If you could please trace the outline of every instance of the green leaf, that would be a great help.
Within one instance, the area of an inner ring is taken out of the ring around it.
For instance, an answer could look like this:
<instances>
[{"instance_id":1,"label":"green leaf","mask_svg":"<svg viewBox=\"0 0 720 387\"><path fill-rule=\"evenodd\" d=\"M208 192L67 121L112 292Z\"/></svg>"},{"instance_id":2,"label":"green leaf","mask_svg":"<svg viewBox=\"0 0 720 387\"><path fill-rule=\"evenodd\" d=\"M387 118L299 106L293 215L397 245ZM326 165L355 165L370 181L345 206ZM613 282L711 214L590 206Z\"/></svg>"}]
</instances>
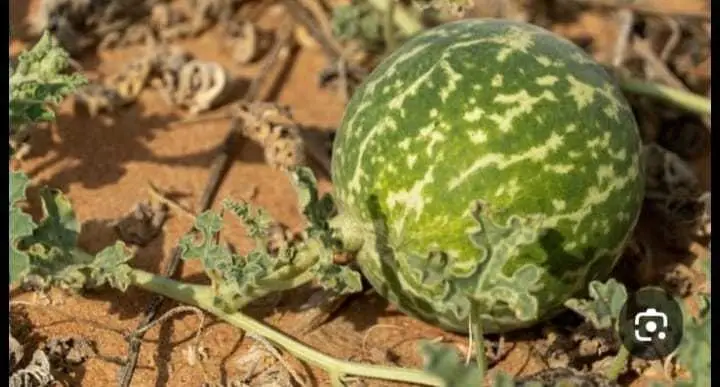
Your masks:
<instances>
[{"instance_id":1,"label":"green leaf","mask_svg":"<svg viewBox=\"0 0 720 387\"><path fill-rule=\"evenodd\" d=\"M326 263L313 266L313 271L316 276L319 283L324 289L333 291L337 293L344 294L356 293L363 290L362 279L360 273L348 267L331 263Z\"/></svg>"},{"instance_id":2,"label":"green leaf","mask_svg":"<svg viewBox=\"0 0 720 387\"><path fill-rule=\"evenodd\" d=\"M29 183L29 179L26 174L22 172L12 171L10 174L10 182L9 186L10 200L10 204L11 206L15 204L19 201L25 200L26 198L25 192Z\"/></svg>"},{"instance_id":3,"label":"green leaf","mask_svg":"<svg viewBox=\"0 0 720 387\"><path fill-rule=\"evenodd\" d=\"M70 250L76 246L77 241L80 230L80 224L76 218L69 199L59 190L43 187L40 192L44 217L32 235L24 239L22 243L27 246L37 243L50 246L54 246L66 250Z\"/></svg>"},{"instance_id":4,"label":"green leaf","mask_svg":"<svg viewBox=\"0 0 720 387\"><path fill-rule=\"evenodd\" d=\"M498 370L495 374L493 381L493 387L517 387L517 384L513 377L502 371ZM527 383L522 386L525 387L543 387L542 384L537 383L537 386L531 384L532 383Z\"/></svg>"},{"instance_id":5,"label":"green leaf","mask_svg":"<svg viewBox=\"0 0 720 387\"><path fill-rule=\"evenodd\" d=\"M591 281L589 285L589 293L592 300L574 299L567 300L565 305L591 322L596 329L605 329L613 327L619 316L622 308L627 299L627 292L624 286L616 280L611 278L605 283L597 281Z\"/></svg>"},{"instance_id":6,"label":"green leaf","mask_svg":"<svg viewBox=\"0 0 720 387\"><path fill-rule=\"evenodd\" d=\"M473 364L472 366L463 364L458 354L452 347L446 345L436 344L428 342L421 342L421 349L425 358L424 367L425 371L436 375L445 382L445 387L476 387L482 385L484 375L482 370Z\"/></svg>"},{"instance_id":7,"label":"green leaf","mask_svg":"<svg viewBox=\"0 0 720 387\"><path fill-rule=\"evenodd\" d=\"M90 268L90 276L97 286L108 284L112 287L125 292L131 283L131 276L132 269L126 263L133 258L133 252L121 241L116 241L114 245L106 247L97 254Z\"/></svg>"},{"instance_id":8,"label":"green leaf","mask_svg":"<svg viewBox=\"0 0 720 387\"><path fill-rule=\"evenodd\" d=\"M226 198L223 202L223 207L231 211L242 221L246 228L250 237L256 240L257 246L255 247L261 247L265 244L261 241L267 237L269 228L272 223L272 220L268 213L262 208L258 208L253 213L253 209L247 202L237 202Z\"/></svg>"},{"instance_id":9,"label":"green leaf","mask_svg":"<svg viewBox=\"0 0 720 387\"><path fill-rule=\"evenodd\" d=\"M307 233L310 238L319 238L329 247L336 246L338 242L333 240L328 221L335 211L335 204L330 195L326 194L319 198L317 186L317 181L311 169L306 167L298 167L291 171L291 179L297 192L299 205L309 224L307 229Z\"/></svg>"},{"instance_id":10,"label":"green leaf","mask_svg":"<svg viewBox=\"0 0 720 387\"><path fill-rule=\"evenodd\" d=\"M683 312L685 317L683 337L682 341L677 351L677 360L679 364L690 372L691 380L679 380L674 384L679 387L710 386L710 362L711 348L710 344L711 324L709 300L709 296L702 296L705 302L701 309L698 317L692 317L685 306Z\"/></svg>"},{"instance_id":11,"label":"green leaf","mask_svg":"<svg viewBox=\"0 0 720 387\"><path fill-rule=\"evenodd\" d=\"M25 199L25 192L30 180L23 172L10 172L9 192L10 200L10 234L9 269L9 280L10 284L14 284L27 275L30 270L30 258L27 253L18 249L18 242L22 239L33 234L33 232L37 226L33 221L31 216L25 213L20 209L16 207L17 203Z\"/></svg>"},{"instance_id":12,"label":"green leaf","mask_svg":"<svg viewBox=\"0 0 720 387\"><path fill-rule=\"evenodd\" d=\"M56 40L46 31L35 45L28 51L22 52L18 57L18 62L14 69L10 65L10 118L13 126L28 123L53 120L55 116L54 112L47 107L48 103L58 104L67 96L87 83L87 79L79 73L66 74L62 73L69 65L69 54L60 47Z\"/></svg>"},{"instance_id":13,"label":"green leaf","mask_svg":"<svg viewBox=\"0 0 720 387\"><path fill-rule=\"evenodd\" d=\"M208 210L200 214L196 219L194 227L201 233L201 239L198 243L194 243L193 235L187 235L180 239L179 245L183 259L187 260L200 259L206 271L219 268L217 266L226 263L231 256L230 252L227 248L220 245L214 241L214 237L222 228L222 221L219 215Z\"/></svg>"},{"instance_id":14,"label":"green leaf","mask_svg":"<svg viewBox=\"0 0 720 387\"><path fill-rule=\"evenodd\" d=\"M341 41L355 40L361 43L367 51L379 52L383 50L385 45L383 33L383 19L381 14L375 10L373 6L366 2L362 1L358 1L351 4L337 6L333 8L332 17L331 21L333 34Z\"/></svg>"}]
</instances>

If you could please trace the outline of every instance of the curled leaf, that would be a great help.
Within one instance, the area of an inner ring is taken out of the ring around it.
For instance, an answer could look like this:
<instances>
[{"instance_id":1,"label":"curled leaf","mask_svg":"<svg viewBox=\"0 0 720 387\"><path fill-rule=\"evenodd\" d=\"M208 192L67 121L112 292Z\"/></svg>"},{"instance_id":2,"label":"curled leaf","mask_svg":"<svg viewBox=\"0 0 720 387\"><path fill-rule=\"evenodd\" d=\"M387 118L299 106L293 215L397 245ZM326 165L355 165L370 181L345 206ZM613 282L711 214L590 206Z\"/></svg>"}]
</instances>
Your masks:
<instances>
[{"instance_id":1,"label":"curled leaf","mask_svg":"<svg viewBox=\"0 0 720 387\"><path fill-rule=\"evenodd\" d=\"M589 285L589 290L590 300L576 299L571 299L566 301L565 305L588 320L597 329L605 329L612 328L617 321L623 306L627 300L627 292L623 284L611 278L607 282L591 281Z\"/></svg>"}]
</instances>

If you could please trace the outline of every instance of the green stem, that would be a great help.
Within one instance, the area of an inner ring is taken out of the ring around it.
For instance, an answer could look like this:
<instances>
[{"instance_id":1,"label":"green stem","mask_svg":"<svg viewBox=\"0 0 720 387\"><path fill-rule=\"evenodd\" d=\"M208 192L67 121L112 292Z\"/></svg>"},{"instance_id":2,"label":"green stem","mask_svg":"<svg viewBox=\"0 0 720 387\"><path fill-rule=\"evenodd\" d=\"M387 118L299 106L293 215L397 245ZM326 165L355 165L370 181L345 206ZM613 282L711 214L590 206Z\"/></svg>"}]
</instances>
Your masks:
<instances>
[{"instance_id":1,"label":"green stem","mask_svg":"<svg viewBox=\"0 0 720 387\"><path fill-rule=\"evenodd\" d=\"M663 100L683 109L702 115L709 115L711 111L711 102L708 98L692 93L655 83L643 81L636 79L628 78L619 80L620 87L627 92L648 96Z\"/></svg>"},{"instance_id":2,"label":"green stem","mask_svg":"<svg viewBox=\"0 0 720 387\"><path fill-rule=\"evenodd\" d=\"M410 383L428 386L444 386L444 382L436 376L420 370L355 363L334 358L307 346L280 332L240 312L228 313L215 305L212 290L209 286L187 284L134 268L131 273L131 280L133 284L144 289L170 298L182 303L199 307L234 326L244 330L264 337L301 360L314 365L326 371L331 375L348 375Z\"/></svg>"},{"instance_id":3,"label":"green stem","mask_svg":"<svg viewBox=\"0 0 720 387\"><path fill-rule=\"evenodd\" d=\"M471 326L470 328L473 336L476 342L475 346L476 354L476 362L478 367L484 376L486 372L485 360L484 339L483 327L482 326L482 321L471 321ZM471 301L471 307L470 316L474 316L480 318L479 308L476 301Z\"/></svg>"},{"instance_id":4,"label":"green stem","mask_svg":"<svg viewBox=\"0 0 720 387\"><path fill-rule=\"evenodd\" d=\"M369 0L368 3L381 13L386 14L390 11L390 7L393 7L392 16L395 23L404 36L409 37L423 30L423 26L420 21L418 16L414 15L409 9L399 4L390 5L398 0Z\"/></svg>"},{"instance_id":5,"label":"green stem","mask_svg":"<svg viewBox=\"0 0 720 387\"><path fill-rule=\"evenodd\" d=\"M613 381L617 379L623 370L629 358L629 351L622 344L618 353L614 358L612 363L606 374L607 378Z\"/></svg>"}]
</instances>

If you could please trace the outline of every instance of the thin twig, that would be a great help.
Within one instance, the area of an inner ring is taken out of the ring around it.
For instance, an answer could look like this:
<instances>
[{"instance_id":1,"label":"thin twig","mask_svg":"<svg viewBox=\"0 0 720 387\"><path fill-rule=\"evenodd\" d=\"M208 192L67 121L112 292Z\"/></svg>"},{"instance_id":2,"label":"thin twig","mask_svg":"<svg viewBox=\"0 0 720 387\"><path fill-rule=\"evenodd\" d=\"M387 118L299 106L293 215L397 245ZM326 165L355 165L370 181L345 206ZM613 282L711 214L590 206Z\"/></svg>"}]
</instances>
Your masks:
<instances>
[{"instance_id":1,"label":"thin twig","mask_svg":"<svg viewBox=\"0 0 720 387\"><path fill-rule=\"evenodd\" d=\"M656 77L661 79L664 84L681 90L689 93L687 86L670 71L665 64L655 53L652 49L649 42L646 39L638 38L633 41L633 51L642 58L652 71L650 75L652 78Z\"/></svg>"},{"instance_id":2,"label":"thin twig","mask_svg":"<svg viewBox=\"0 0 720 387\"><path fill-rule=\"evenodd\" d=\"M323 34L328 38L328 42L332 45L337 52L343 52L343 47L334 37L332 29L332 24L327 14L321 5L315 0L297 0L307 9L308 9L313 16Z\"/></svg>"},{"instance_id":3,"label":"thin twig","mask_svg":"<svg viewBox=\"0 0 720 387\"><path fill-rule=\"evenodd\" d=\"M619 10L616 15L619 24L617 41L614 47L613 58L613 67L619 68L622 66L625 60L628 44L632 34L632 29L635 18L633 12L625 9L626 10Z\"/></svg>"},{"instance_id":4,"label":"thin twig","mask_svg":"<svg viewBox=\"0 0 720 387\"><path fill-rule=\"evenodd\" d=\"M664 18L671 30L671 35L668 39L659 56L660 60L666 62L672 52L677 46L679 42L681 37L681 33L680 28L678 21L673 19L669 17Z\"/></svg>"},{"instance_id":5,"label":"thin twig","mask_svg":"<svg viewBox=\"0 0 720 387\"><path fill-rule=\"evenodd\" d=\"M367 340L373 330L381 328L385 328L402 329L402 327L396 325L386 324L376 324L367 329L367 330L363 336L361 347L363 352L367 353L368 352L367 347Z\"/></svg>"},{"instance_id":6,"label":"thin twig","mask_svg":"<svg viewBox=\"0 0 720 387\"><path fill-rule=\"evenodd\" d=\"M281 364L296 382L302 386L307 386L307 384L295 371L285 360L280 353L268 340L261 336L250 332L246 335L258 342Z\"/></svg>"},{"instance_id":7,"label":"thin twig","mask_svg":"<svg viewBox=\"0 0 720 387\"><path fill-rule=\"evenodd\" d=\"M175 201L172 200L163 195L153 183L148 181L148 186L149 194L156 200L166 205L182 215L195 222L196 217L193 213L185 208Z\"/></svg>"}]
</instances>

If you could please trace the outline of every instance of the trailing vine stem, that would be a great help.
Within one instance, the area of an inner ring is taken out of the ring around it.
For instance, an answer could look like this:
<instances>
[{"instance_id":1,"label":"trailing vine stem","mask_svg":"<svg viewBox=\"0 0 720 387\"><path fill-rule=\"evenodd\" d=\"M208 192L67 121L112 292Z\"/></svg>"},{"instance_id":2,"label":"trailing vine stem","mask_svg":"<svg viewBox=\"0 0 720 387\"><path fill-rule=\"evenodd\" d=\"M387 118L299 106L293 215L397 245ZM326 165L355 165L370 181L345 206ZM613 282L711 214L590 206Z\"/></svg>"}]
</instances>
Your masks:
<instances>
[{"instance_id":1,"label":"trailing vine stem","mask_svg":"<svg viewBox=\"0 0 720 387\"><path fill-rule=\"evenodd\" d=\"M151 292L162 295L184 304L196 306L238 328L262 336L290 353L301 360L314 365L329 373L332 379L337 380L343 376L347 375L411 383L427 386L444 386L445 382L437 376L422 370L364 364L337 359L309 347L278 331L238 311L232 312L227 311L216 304L216 296L211 286L190 284L179 281L138 269L130 269L129 277L130 284ZM89 261L94 258L83 250L76 248L72 254L80 261ZM298 282L305 277L298 276ZM252 301L253 297L246 300L248 302Z\"/></svg>"}]
</instances>

